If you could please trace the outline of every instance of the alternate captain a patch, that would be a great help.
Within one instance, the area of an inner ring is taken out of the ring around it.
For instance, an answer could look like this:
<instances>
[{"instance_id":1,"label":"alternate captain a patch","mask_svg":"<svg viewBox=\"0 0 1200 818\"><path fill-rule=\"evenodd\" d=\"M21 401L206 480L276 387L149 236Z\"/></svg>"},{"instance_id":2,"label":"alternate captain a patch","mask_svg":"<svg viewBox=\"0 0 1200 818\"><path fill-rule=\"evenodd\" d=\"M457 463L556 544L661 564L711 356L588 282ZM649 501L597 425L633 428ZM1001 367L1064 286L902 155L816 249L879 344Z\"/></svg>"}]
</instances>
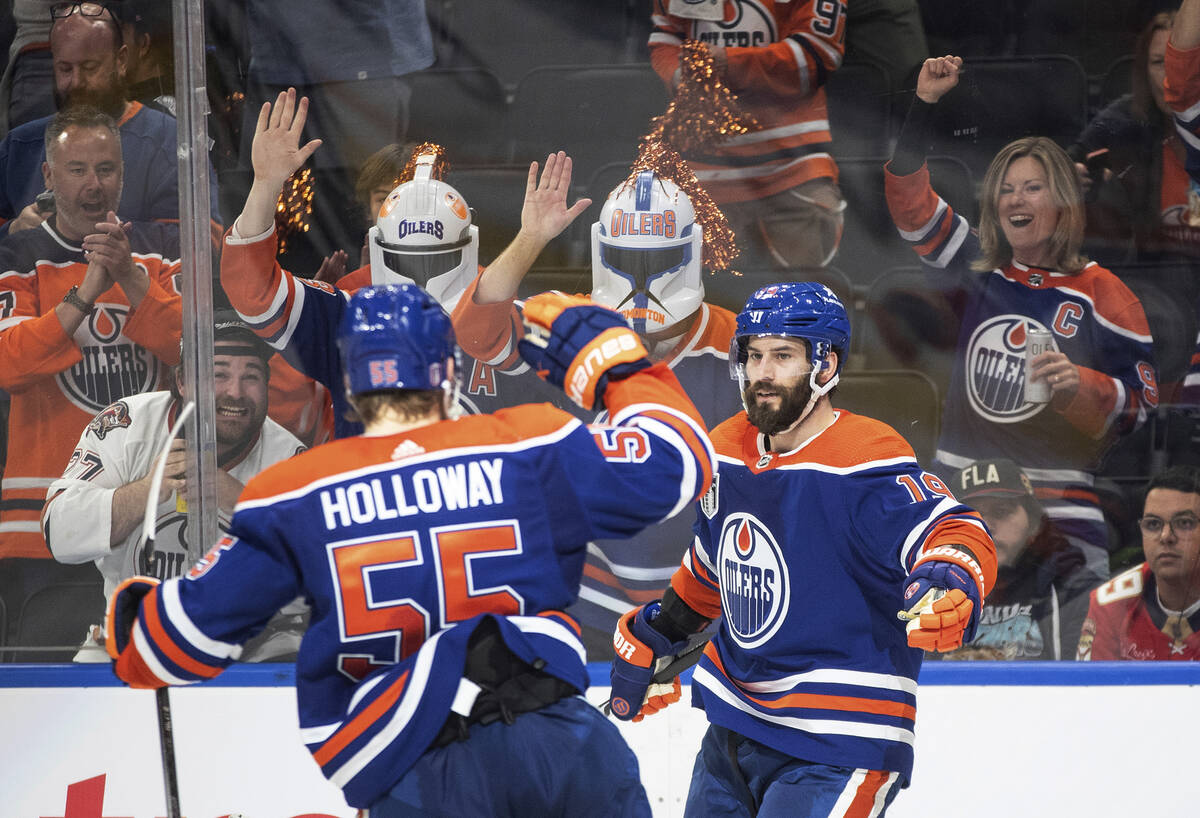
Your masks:
<instances>
[{"instance_id":1,"label":"alternate captain a patch","mask_svg":"<svg viewBox=\"0 0 1200 818\"><path fill-rule=\"evenodd\" d=\"M88 426L88 430L102 441L112 429L129 427L131 423L128 407L124 401L119 401L111 405L95 416Z\"/></svg>"}]
</instances>

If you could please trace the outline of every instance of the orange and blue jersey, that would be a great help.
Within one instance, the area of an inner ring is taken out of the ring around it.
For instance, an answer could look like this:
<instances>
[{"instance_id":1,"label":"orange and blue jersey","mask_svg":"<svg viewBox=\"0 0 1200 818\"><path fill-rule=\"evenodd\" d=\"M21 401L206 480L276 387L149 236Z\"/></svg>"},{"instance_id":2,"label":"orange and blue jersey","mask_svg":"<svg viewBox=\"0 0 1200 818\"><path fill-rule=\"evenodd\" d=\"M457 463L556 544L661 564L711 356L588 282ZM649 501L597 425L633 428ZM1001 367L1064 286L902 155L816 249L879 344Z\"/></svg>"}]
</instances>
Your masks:
<instances>
[{"instance_id":1,"label":"orange and blue jersey","mask_svg":"<svg viewBox=\"0 0 1200 818\"><path fill-rule=\"evenodd\" d=\"M906 177L885 172L887 200L895 225L926 266L931 287L962 300L961 321L934 469L944 475L983 458L1007 457L1020 464L1033 483L1044 508L1064 533L1106 549L1107 536L1092 473L1112 441L1139 428L1159 403L1151 333L1140 301L1113 273L1093 262L1074 274L1010 263L988 272L971 271L969 264L980 255L979 239L965 219L931 188L926 166ZM1030 326L1051 332L1055 348L1079 368L1081 382L1077 394L1065 405L1037 403L1025 400L1025 331Z\"/></svg>"},{"instance_id":2,"label":"orange and blue jersey","mask_svg":"<svg viewBox=\"0 0 1200 818\"><path fill-rule=\"evenodd\" d=\"M544 403L450 420L388 436L344 438L312 450L252 478L239 500L228 534L187 577L163 583L145 598L118 667L126 681L149 687L211 679L240 655L241 645L259 631L279 605L303 594L312 607L312 618L298 655L296 679L302 737L327 777L343 789L350 806L368 807L382 796L423 753L444 724L462 677L468 639L483 617L494 617L511 652L582 691L586 688L585 657L576 622L563 612L576 598L588 540L628 536L692 504L711 481L714 457L703 426L668 368L659 364L609 386L605 395L614 423L590 426Z\"/></svg>"},{"instance_id":3,"label":"orange and blue jersey","mask_svg":"<svg viewBox=\"0 0 1200 818\"><path fill-rule=\"evenodd\" d=\"M941 546L956 545L974 555L968 568L985 596L996 576L995 549L978 514L958 502L942 480L922 470L907 443L887 424L839 410L833 424L789 453L771 452L743 412L712 431L720 471L696 514L695 538L671 584L688 606L707 617L721 616L719 633L707 647L693 675L693 704L705 710L709 721L789 755L821 764L897 772L906 784L912 768L917 680L923 652L908 646L905 625L898 618L906 576L917 563L945 557Z\"/></svg>"}]
</instances>

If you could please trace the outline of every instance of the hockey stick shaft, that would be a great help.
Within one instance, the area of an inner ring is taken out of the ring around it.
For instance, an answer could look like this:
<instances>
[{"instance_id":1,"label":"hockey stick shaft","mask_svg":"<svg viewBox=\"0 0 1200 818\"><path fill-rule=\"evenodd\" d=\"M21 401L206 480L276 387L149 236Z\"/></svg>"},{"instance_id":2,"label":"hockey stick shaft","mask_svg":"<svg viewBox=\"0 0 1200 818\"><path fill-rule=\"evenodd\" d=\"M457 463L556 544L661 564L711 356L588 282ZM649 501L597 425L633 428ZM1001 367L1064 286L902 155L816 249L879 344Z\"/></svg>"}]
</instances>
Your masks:
<instances>
[{"instance_id":1,"label":"hockey stick shaft","mask_svg":"<svg viewBox=\"0 0 1200 818\"><path fill-rule=\"evenodd\" d=\"M163 687L156 690L156 711L166 804L167 818L181 818L173 736L173 724L169 698L169 688ZM170 429L162 451L157 459L149 488L143 521L142 540L147 553L152 553L155 539L158 496L164 477L166 460L170 452L172 443L196 407L190 400L180 412L174 424Z\"/></svg>"}]
</instances>

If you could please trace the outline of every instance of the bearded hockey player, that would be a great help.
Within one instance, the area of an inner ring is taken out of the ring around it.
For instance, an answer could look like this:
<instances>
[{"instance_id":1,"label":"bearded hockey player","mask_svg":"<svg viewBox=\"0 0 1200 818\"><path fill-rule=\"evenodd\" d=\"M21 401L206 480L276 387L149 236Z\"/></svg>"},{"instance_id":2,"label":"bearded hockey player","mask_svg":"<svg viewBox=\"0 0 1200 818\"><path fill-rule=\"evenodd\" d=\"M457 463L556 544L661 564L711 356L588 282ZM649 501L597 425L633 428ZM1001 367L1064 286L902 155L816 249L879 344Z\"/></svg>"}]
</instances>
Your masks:
<instances>
[{"instance_id":1,"label":"bearded hockey player","mask_svg":"<svg viewBox=\"0 0 1200 818\"><path fill-rule=\"evenodd\" d=\"M331 442L260 474L243 491L228 535L187 577L162 583L138 576L119 589L110 606L108 647L120 678L139 688L210 679L237 658L241 646L281 603L300 593L312 601L313 621L301 647L297 671L301 733L315 760L352 806L369 807L372 818L414 815L650 815L635 758L613 725L580 696L588 681L577 624L563 611L577 596L587 541L627 535L684 509L707 489L713 458L701 421L667 366L653 363L617 312L553 293L530 299L524 313L530 329L520 350L533 367L590 412L603 402L614 423L590 427L544 403L449 420L460 360L449 318L434 299L413 285L363 289L350 300L338 340L349 400L367 428L363 436Z\"/></svg>"},{"instance_id":2,"label":"bearded hockey player","mask_svg":"<svg viewBox=\"0 0 1200 818\"><path fill-rule=\"evenodd\" d=\"M823 284L785 283L756 290L740 313L730 352L731 370L738 381L746 409L712 431L721 471L696 513L695 538L663 599L623 615L613 636L612 711L621 719L637 719L679 699L679 682L647 689L657 660L682 653L690 636L721 616L719 633L705 649L692 681L692 704L705 710L710 725L697 757L685 815L859 815L852 806L874 803L880 816L912 773L916 686L923 650L946 651L973 637L983 599L997 574L994 546L979 516L958 502L940 480L922 469L905 440L885 424L832 407L830 395L837 384L851 334L841 301Z\"/></svg>"}]
</instances>

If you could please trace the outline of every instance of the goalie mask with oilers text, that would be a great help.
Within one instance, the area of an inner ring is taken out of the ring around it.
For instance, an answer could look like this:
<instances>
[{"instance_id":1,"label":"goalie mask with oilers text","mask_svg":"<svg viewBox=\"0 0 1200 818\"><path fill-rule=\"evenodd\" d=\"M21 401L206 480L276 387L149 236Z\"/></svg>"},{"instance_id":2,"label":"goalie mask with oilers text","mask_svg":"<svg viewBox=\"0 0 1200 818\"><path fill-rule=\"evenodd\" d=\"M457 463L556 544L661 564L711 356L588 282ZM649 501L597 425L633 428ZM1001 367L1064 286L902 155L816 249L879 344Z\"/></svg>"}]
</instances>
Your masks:
<instances>
[{"instance_id":1,"label":"goalie mask with oilers text","mask_svg":"<svg viewBox=\"0 0 1200 818\"><path fill-rule=\"evenodd\" d=\"M737 317L735 333L730 345L729 362L731 377L739 381L739 388L744 391L749 340L756 337L780 336L803 339L807 343L812 367L809 379L813 397L799 419L806 417L817 399L831 390L838 382L849 345L851 329L847 313L840 299L825 285L812 282L785 282L760 288L752 294ZM817 384L817 374L829 367L829 352L838 349L837 368L833 377L823 385Z\"/></svg>"},{"instance_id":2,"label":"goalie mask with oilers text","mask_svg":"<svg viewBox=\"0 0 1200 818\"><path fill-rule=\"evenodd\" d=\"M441 390L445 393L447 412L457 401L460 355L449 316L429 293L412 284L365 287L353 295L339 327L337 340L348 396L390 389L421 390Z\"/></svg>"},{"instance_id":3,"label":"goalie mask with oilers text","mask_svg":"<svg viewBox=\"0 0 1200 818\"><path fill-rule=\"evenodd\" d=\"M478 229L472 222L472 213L466 202L454 187L431 176L436 156L430 152L417 158L413 179L398 186L388 195L369 234L371 281L376 285L408 283L422 287L447 309L451 309L478 272Z\"/></svg>"},{"instance_id":4,"label":"goalie mask with oilers text","mask_svg":"<svg viewBox=\"0 0 1200 818\"><path fill-rule=\"evenodd\" d=\"M624 182L611 192L602 209L599 220L592 225L592 301L618 310L641 336L669 328L698 310L703 300L702 261L703 231L697 222L690 198L674 182L643 170L632 184Z\"/></svg>"}]
</instances>

